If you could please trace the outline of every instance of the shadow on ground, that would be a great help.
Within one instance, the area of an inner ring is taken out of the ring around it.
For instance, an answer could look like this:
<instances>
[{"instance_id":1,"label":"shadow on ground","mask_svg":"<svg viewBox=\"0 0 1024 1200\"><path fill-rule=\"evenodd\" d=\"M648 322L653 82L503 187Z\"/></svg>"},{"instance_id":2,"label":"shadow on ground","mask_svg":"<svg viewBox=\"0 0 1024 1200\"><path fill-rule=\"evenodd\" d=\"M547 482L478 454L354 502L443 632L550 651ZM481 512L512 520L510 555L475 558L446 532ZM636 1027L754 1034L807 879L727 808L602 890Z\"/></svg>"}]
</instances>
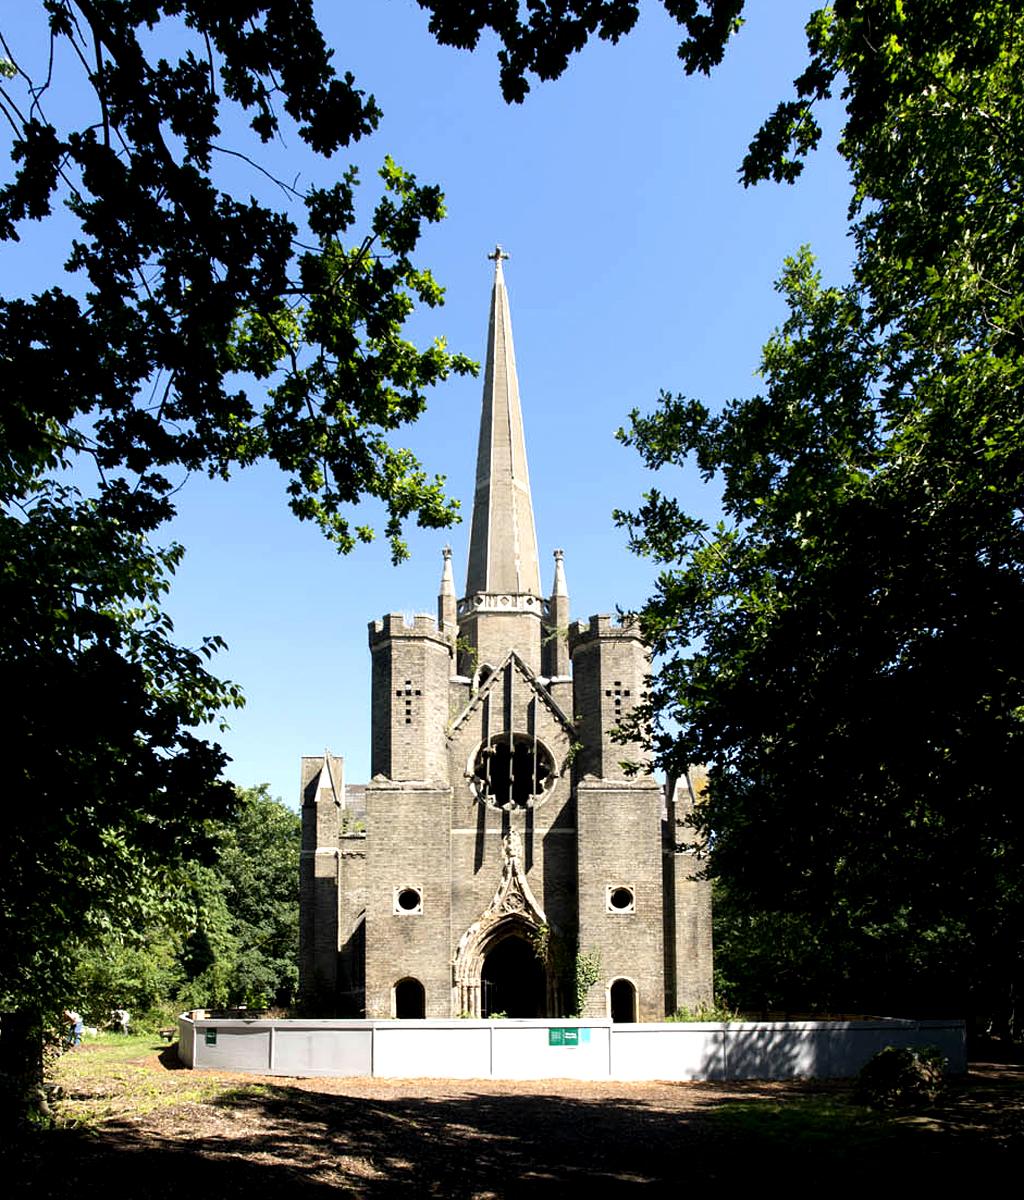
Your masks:
<instances>
[{"instance_id":1,"label":"shadow on ground","mask_svg":"<svg viewBox=\"0 0 1024 1200\"><path fill-rule=\"evenodd\" d=\"M575 1097L544 1092L501 1094L500 1085L451 1085L446 1096L417 1095L413 1084L402 1094L376 1099L278 1083L240 1086L212 1103L185 1103L160 1119L110 1122L97 1133L55 1130L9 1159L17 1196L199 1200L208 1198L347 1195L373 1199L398 1194L465 1198L552 1197L585 1189L592 1194L678 1195L697 1186L720 1185L765 1188L772 1179L800 1195L821 1187L842 1194L855 1188L912 1184L915 1192L940 1182L944 1189L984 1179L995 1169L1019 1166L1022 1137L1020 1068L992 1068L955 1087L944 1103L926 1116L886 1122L848 1103L844 1093L828 1086L753 1084L729 1087L680 1085L678 1104L671 1085L662 1085L651 1101L631 1094Z\"/></svg>"}]
</instances>

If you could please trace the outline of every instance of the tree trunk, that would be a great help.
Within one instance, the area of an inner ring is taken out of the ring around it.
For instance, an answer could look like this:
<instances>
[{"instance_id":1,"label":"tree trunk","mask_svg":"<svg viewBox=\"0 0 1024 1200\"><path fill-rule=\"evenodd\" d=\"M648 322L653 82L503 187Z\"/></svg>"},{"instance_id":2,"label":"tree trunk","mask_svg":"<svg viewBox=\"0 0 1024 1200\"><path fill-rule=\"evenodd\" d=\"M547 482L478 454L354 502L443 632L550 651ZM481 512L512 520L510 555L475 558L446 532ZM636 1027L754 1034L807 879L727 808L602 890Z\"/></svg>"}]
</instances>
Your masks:
<instances>
[{"instance_id":1,"label":"tree trunk","mask_svg":"<svg viewBox=\"0 0 1024 1200\"><path fill-rule=\"evenodd\" d=\"M9 1129L16 1126L48 1120L50 1115L43 1083L42 1027L40 1013L30 1009L21 1009L0 1014L0 1127Z\"/></svg>"}]
</instances>

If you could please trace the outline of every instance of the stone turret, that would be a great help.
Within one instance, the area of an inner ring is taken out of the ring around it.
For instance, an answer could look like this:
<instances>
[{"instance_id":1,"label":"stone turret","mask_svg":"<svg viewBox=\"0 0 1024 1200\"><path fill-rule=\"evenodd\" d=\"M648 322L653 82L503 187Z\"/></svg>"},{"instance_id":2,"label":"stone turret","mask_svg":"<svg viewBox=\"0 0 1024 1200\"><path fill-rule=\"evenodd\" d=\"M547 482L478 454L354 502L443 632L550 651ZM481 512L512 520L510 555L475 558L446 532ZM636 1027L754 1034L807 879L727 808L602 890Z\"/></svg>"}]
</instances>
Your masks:
<instances>
[{"instance_id":1,"label":"stone turret","mask_svg":"<svg viewBox=\"0 0 1024 1200\"><path fill-rule=\"evenodd\" d=\"M442 576L438 599L438 624L445 636L455 639L458 631L457 620L457 605L452 568L452 552L450 547L446 546L443 550L443 565Z\"/></svg>"},{"instance_id":2,"label":"stone turret","mask_svg":"<svg viewBox=\"0 0 1024 1200\"><path fill-rule=\"evenodd\" d=\"M610 780L624 780L629 778L623 763L642 761L645 752L639 743L622 744L613 740L612 734L645 694L651 661L636 626L629 623L617 624L607 615L596 615L587 622L576 622L569 628L569 647L573 664L575 711L580 714L579 733L582 746L577 764L580 773Z\"/></svg>"},{"instance_id":3,"label":"stone turret","mask_svg":"<svg viewBox=\"0 0 1024 1200\"><path fill-rule=\"evenodd\" d=\"M417 614L409 623L401 613L393 613L369 624L369 640L372 657L372 723L371 776L396 781L447 783L448 765L445 742L451 657L451 643L432 615Z\"/></svg>"},{"instance_id":4,"label":"stone turret","mask_svg":"<svg viewBox=\"0 0 1024 1200\"><path fill-rule=\"evenodd\" d=\"M573 700L568 637L570 614L568 592L564 568L564 552L557 548L554 552L555 568L551 595L548 602L546 618L544 622L544 646L543 665L550 692L562 708L571 713Z\"/></svg>"}]
</instances>

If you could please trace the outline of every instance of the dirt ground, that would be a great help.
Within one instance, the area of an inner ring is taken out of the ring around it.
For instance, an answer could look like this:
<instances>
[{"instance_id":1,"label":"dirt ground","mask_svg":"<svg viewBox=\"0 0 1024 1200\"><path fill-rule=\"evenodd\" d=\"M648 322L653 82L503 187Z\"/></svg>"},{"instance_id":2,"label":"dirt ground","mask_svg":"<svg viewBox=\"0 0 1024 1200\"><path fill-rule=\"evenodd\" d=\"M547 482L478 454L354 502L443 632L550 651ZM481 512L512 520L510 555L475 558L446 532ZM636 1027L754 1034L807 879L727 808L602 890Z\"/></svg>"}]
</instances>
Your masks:
<instances>
[{"instance_id":1,"label":"dirt ground","mask_svg":"<svg viewBox=\"0 0 1024 1200\"><path fill-rule=\"evenodd\" d=\"M63 1127L18 1143L5 1155L8 1196L201 1200L209 1198L343 1195L371 1199L398 1194L466 1198L543 1197L583 1191L599 1194L679 1195L694 1186L722 1184L773 1190L776 1183L801 1196L825 1187L833 1194L873 1187L974 1184L1021 1167L1024 1142L1024 1071L1019 1067L978 1065L924 1116L881 1118L852 1104L843 1085L800 1083L703 1084L290 1079L179 1070L171 1052L113 1065L103 1073L67 1069L57 1112Z\"/></svg>"}]
</instances>

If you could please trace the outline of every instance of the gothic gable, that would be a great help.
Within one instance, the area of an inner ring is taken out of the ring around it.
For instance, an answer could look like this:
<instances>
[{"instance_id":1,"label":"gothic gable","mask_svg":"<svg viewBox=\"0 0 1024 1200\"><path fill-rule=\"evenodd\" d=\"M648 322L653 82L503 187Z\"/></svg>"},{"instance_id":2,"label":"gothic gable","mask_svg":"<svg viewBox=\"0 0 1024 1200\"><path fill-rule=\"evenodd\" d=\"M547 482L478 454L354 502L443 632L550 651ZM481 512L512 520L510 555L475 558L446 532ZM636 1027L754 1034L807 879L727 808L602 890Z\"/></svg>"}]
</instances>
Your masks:
<instances>
[{"instance_id":1,"label":"gothic gable","mask_svg":"<svg viewBox=\"0 0 1024 1200\"><path fill-rule=\"evenodd\" d=\"M569 775L575 738L573 725L529 666L515 650L509 652L449 727L450 776L455 786L467 788L473 799L501 809L530 808L549 797Z\"/></svg>"},{"instance_id":2,"label":"gothic gable","mask_svg":"<svg viewBox=\"0 0 1024 1200\"><path fill-rule=\"evenodd\" d=\"M508 698L510 702L514 699L514 690L516 683L527 689L531 695L535 695L570 737L575 733L572 723L541 682L539 678L514 649L509 651L505 658L482 683L468 704L453 720L450 727L450 736L454 736L462 724L470 719L474 712L489 702L495 692L513 693Z\"/></svg>"}]
</instances>

